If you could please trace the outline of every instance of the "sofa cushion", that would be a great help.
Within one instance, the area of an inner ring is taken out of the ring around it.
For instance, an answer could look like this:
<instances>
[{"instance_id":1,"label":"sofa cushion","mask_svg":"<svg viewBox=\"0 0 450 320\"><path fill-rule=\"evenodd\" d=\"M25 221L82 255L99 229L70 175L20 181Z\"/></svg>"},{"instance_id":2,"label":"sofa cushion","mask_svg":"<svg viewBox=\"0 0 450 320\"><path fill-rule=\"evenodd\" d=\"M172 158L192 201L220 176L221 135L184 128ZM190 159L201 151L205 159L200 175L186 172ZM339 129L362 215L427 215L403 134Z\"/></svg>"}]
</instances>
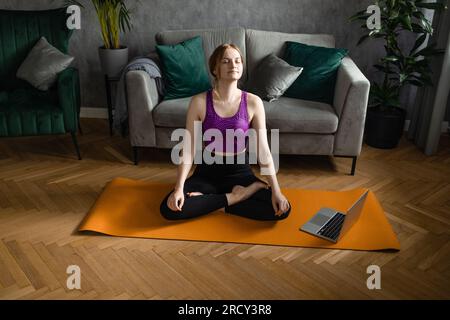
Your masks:
<instances>
[{"instance_id":1,"label":"sofa cushion","mask_svg":"<svg viewBox=\"0 0 450 320\"><path fill-rule=\"evenodd\" d=\"M304 68L302 73L285 93L286 97L310 100L333 104L334 94L337 72L342 60L348 53L347 49L328 48L320 46L314 46L301 43L287 41L286 48L283 59L290 64Z\"/></svg>"},{"instance_id":2,"label":"sofa cushion","mask_svg":"<svg viewBox=\"0 0 450 320\"><path fill-rule=\"evenodd\" d=\"M184 128L186 124L186 117L191 97L184 98L168 100L165 100L158 104L152 112L154 123L156 126L167 127L180 128Z\"/></svg>"},{"instance_id":3,"label":"sofa cushion","mask_svg":"<svg viewBox=\"0 0 450 320\"><path fill-rule=\"evenodd\" d=\"M204 51L205 65L207 67L209 58L215 49L220 45L224 43L232 43L238 46L245 60L246 54L245 33L245 29L241 28L226 28L222 29L202 29L180 30L170 30L157 33L155 37L157 44L169 45L173 45L199 35L202 39L202 43ZM246 62L244 60L244 67L241 84L247 80ZM213 77L208 71L211 83L213 83Z\"/></svg>"},{"instance_id":4,"label":"sofa cushion","mask_svg":"<svg viewBox=\"0 0 450 320\"><path fill-rule=\"evenodd\" d=\"M163 69L163 78L166 79L164 100L174 99L192 96L196 94L210 89L211 85L206 67L203 60L204 55L201 38L198 36L175 45L157 45L156 49L160 58Z\"/></svg>"},{"instance_id":5,"label":"sofa cushion","mask_svg":"<svg viewBox=\"0 0 450 320\"><path fill-rule=\"evenodd\" d=\"M280 57L284 57L285 43L287 41L291 41L304 43L306 44L334 48L335 46L335 40L333 35L325 34L295 34L260 30L246 29L246 49L247 55L246 59L248 76L250 78L256 67L267 55L272 53Z\"/></svg>"},{"instance_id":6,"label":"sofa cushion","mask_svg":"<svg viewBox=\"0 0 450 320\"><path fill-rule=\"evenodd\" d=\"M338 122L338 118L332 106L324 103L285 97L281 97L277 100L272 102L263 101L266 115L266 125L268 129L278 129L282 132L301 133L314 133L329 134L337 132Z\"/></svg>"},{"instance_id":7,"label":"sofa cushion","mask_svg":"<svg viewBox=\"0 0 450 320\"><path fill-rule=\"evenodd\" d=\"M278 129L282 132L301 133L311 133L330 134L336 132L338 124L338 118L332 106L325 103L282 97L280 99L272 102L263 101L266 115L266 125L268 129ZM179 128L184 128L186 124L186 116L189 105L190 98L177 99L164 101L157 105L153 111L153 117L155 125L160 127Z\"/></svg>"},{"instance_id":8,"label":"sofa cushion","mask_svg":"<svg viewBox=\"0 0 450 320\"><path fill-rule=\"evenodd\" d=\"M256 69L249 80L247 87L247 90L257 95L262 99L268 101L273 101L279 98L292 84L302 72L303 68L289 65L288 63L273 54L271 54L264 58Z\"/></svg>"}]
</instances>

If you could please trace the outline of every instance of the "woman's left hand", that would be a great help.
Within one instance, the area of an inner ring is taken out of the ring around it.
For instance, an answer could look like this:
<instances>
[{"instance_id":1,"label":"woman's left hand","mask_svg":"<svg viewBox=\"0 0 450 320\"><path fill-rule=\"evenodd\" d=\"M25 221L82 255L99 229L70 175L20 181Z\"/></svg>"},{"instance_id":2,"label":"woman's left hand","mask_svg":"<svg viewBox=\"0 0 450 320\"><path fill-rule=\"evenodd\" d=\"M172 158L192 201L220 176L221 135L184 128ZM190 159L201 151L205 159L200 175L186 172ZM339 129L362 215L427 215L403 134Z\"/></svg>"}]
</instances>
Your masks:
<instances>
[{"instance_id":1,"label":"woman's left hand","mask_svg":"<svg viewBox=\"0 0 450 320\"><path fill-rule=\"evenodd\" d=\"M288 210L290 206L288 201L284 195L280 192L273 192L272 195L272 203L275 213L276 217L281 215Z\"/></svg>"}]
</instances>

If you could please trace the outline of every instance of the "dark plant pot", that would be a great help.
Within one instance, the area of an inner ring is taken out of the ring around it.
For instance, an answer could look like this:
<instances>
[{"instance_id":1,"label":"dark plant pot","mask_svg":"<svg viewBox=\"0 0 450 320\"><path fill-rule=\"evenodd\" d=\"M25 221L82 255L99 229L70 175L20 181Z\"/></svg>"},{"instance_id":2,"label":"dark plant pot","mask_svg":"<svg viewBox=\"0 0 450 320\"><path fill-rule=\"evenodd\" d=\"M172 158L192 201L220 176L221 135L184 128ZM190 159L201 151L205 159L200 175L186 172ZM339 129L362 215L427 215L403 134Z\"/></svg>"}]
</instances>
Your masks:
<instances>
[{"instance_id":1,"label":"dark plant pot","mask_svg":"<svg viewBox=\"0 0 450 320\"><path fill-rule=\"evenodd\" d=\"M367 111L365 130L365 134L366 138L365 141L368 145L376 148L389 149L397 147L401 137L402 137L406 114L406 110L396 107L383 108L379 107L369 107Z\"/></svg>"},{"instance_id":2,"label":"dark plant pot","mask_svg":"<svg viewBox=\"0 0 450 320\"><path fill-rule=\"evenodd\" d=\"M114 78L119 77L122 70L128 62L128 47L122 47L118 49L106 49L103 47L99 47L99 55L101 66L102 72L109 77Z\"/></svg>"}]
</instances>

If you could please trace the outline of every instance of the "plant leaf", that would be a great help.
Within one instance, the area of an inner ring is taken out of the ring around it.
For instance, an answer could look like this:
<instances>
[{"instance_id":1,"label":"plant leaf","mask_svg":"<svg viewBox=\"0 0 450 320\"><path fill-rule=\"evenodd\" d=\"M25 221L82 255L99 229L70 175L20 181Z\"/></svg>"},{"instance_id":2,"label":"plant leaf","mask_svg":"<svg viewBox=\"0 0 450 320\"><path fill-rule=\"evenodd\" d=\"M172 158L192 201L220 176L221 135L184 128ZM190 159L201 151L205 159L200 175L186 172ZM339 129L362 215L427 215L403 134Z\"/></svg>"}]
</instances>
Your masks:
<instances>
[{"instance_id":1,"label":"plant leaf","mask_svg":"<svg viewBox=\"0 0 450 320\"><path fill-rule=\"evenodd\" d=\"M435 43L430 44L430 45L415 53L413 56L417 57L418 56L428 56L439 55L445 52L443 49L435 49L436 43Z\"/></svg>"},{"instance_id":2,"label":"plant leaf","mask_svg":"<svg viewBox=\"0 0 450 320\"><path fill-rule=\"evenodd\" d=\"M366 11L367 10L363 10L359 11L355 14L350 17L349 17L348 21L351 22L357 20L365 19L369 16Z\"/></svg>"},{"instance_id":3,"label":"plant leaf","mask_svg":"<svg viewBox=\"0 0 450 320\"><path fill-rule=\"evenodd\" d=\"M411 23L411 17L408 15L404 15L399 17L403 27L408 30L413 31L413 29Z\"/></svg>"},{"instance_id":4,"label":"plant leaf","mask_svg":"<svg viewBox=\"0 0 450 320\"><path fill-rule=\"evenodd\" d=\"M434 2L436 3L416 3L416 7L419 7L434 10L439 10L437 11L443 10L447 7L442 3Z\"/></svg>"},{"instance_id":5,"label":"plant leaf","mask_svg":"<svg viewBox=\"0 0 450 320\"><path fill-rule=\"evenodd\" d=\"M365 35L361 37L357 43L357 45L359 45L364 42L368 37L369 39L369 35Z\"/></svg>"},{"instance_id":6,"label":"plant leaf","mask_svg":"<svg viewBox=\"0 0 450 320\"><path fill-rule=\"evenodd\" d=\"M417 80L408 80L405 82L418 87L423 87L424 85L425 84Z\"/></svg>"},{"instance_id":7,"label":"plant leaf","mask_svg":"<svg viewBox=\"0 0 450 320\"><path fill-rule=\"evenodd\" d=\"M413 47L410 52L411 55L417 48L418 48L423 44L426 39L427 35L425 33L423 34L418 38L417 38Z\"/></svg>"},{"instance_id":8,"label":"plant leaf","mask_svg":"<svg viewBox=\"0 0 450 320\"><path fill-rule=\"evenodd\" d=\"M395 56L387 56L381 59L388 61L393 62L394 62L399 60L399 58Z\"/></svg>"}]
</instances>

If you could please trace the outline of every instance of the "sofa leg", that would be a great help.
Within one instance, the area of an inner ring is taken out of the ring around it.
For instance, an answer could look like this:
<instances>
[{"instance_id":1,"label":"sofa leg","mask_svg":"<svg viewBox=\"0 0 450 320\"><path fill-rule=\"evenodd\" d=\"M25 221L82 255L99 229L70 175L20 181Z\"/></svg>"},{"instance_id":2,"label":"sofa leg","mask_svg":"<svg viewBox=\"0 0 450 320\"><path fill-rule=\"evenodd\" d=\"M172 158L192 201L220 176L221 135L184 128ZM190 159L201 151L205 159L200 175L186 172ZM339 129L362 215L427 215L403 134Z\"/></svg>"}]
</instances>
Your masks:
<instances>
[{"instance_id":1,"label":"sofa leg","mask_svg":"<svg viewBox=\"0 0 450 320\"><path fill-rule=\"evenodd\" d=\"M139 147L135 146L133 146L133 152L134 164L137 165L138 165L139 157Z\"/></svg>"},{"instance_id":2,"label":"sofa leg","mask_svg":"<svg viewBox=\"0 0 450 320\"><path fill-rule=\"evenodd\" d=\"M78 158L78 160L81 160L81 157L78 144L77 141L76 134L75 132L71 132L72 139L75 146Z\"/></svg>"},{"instance_id":3,"label":"sofa leg","mask_svg":"<svg viewBox=\"0 0 450 320\"><path fill-rule=\"evenodd\" d=\"M350 175L354 176L355 175L355 171L356 167L357 156L349 156L335 155L335 157L352 158L352 164L351 171Z\"/></svg>"},{"instance_id":4,"label":"sofa leg","mask_svg":"<svg viewBox=\"0 0 450 320\"><path fill-rule=\"evenodd\" d=\"M352 156L352 162L351 175L354 176L356 167L357 156Z\"/></svg>"}]
</instances>

